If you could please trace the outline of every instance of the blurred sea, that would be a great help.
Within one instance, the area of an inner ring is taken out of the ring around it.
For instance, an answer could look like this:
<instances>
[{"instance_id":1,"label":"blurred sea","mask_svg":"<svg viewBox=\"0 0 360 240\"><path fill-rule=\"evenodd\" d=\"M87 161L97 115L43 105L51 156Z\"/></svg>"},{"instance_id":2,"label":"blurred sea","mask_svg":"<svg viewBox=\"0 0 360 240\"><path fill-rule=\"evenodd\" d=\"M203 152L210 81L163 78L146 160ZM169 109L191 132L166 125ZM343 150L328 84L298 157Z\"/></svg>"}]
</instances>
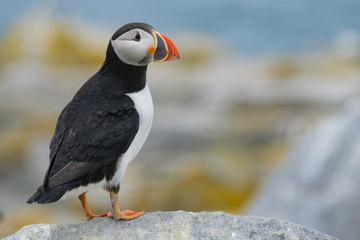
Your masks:
<instances>
[{"instance_id":1,"label":"blurred sea","mask_svg":"<svg viewBox=\"0 0 360 240\"><path fill-rule=\"evenodd\" d=\"M325 1L317 0L290 1L286 0L269 1L265 0L249 1L242 0L208 1L203 0L193 1L188 0L178 1L154 0L150 1L129 1L107 0L99 4L98 0L78 1L66 0L62 1L50 0L17 1L7 0L1 0L0 21L0 37L18 17L29 11L46 8L54 11L60 17L72 22L85 23L91 25L105 25L115 29L124 24L133 21L143 21L149 23L164 32L185 31L191 31L195 33L207 33L211 36L216 36L227 46L231 46L241 53L251 55L262 55L290 53L329 47L337 36L350 31L360 32L360 0L329 0Z\"/></svg>"}]
</instances>

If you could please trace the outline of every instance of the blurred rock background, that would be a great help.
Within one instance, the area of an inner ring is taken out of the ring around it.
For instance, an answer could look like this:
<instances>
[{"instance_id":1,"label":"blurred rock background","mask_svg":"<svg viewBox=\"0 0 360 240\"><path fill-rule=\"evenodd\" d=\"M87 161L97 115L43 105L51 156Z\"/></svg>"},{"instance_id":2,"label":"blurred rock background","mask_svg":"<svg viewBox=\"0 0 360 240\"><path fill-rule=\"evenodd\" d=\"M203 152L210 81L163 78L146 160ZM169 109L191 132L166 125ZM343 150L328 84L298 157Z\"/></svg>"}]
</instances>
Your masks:
<instances>
[{"instance_id":1,"label":"blurred rock background","mask_svg":"<svg viewBox=\"0 0 360 240\"><path fill-rule=\"evenodd\" d=\"M25 205L26 201L41 183L48 164L49 144L59 113L83 83L98 70L104 58L106 46L111 35L117 28L131 21L147 21L175 42L181 56L181 61L150 65L148 72L148 81L152 92L155 108L154 125L145 146L136 159L129 165L120 194L120 206L125 209L154 211L159 210L215 211L220 210L232 213L253 214L283 218L344 239L360 239L360 234L357 230L360 208L357 171L360 163L358 149L359 104L360 82L360 2L353 0L323 2L319 0L298 2L278 1L224 1L217 3L205 1L171 3L161 0L138 2L102 1L30 1L24 2L1 0L0 31L0 237L11 234L26 224L85 221L83 213L77 198L48 205ZM109 198L104 190L88 193L89 205L96 213L110 209Z\"/></svg>"}]
</instances>

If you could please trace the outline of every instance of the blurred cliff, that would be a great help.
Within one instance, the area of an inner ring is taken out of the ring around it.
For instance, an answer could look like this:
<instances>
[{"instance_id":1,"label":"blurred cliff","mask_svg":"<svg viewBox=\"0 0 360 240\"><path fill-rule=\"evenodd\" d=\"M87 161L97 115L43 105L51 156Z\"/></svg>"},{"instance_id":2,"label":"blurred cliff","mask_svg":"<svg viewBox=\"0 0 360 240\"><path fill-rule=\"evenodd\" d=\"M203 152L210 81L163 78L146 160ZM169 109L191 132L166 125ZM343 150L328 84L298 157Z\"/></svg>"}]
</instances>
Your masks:
<instances>
[{"instance_id":1,"label":"blurred cliff","mask_svg":"<svg viewBox=\"0 0 360 240\"><path fill-rule=\"evenodd\" d=\"M120 194L120 207L135 210L166 210L208 211L221 210L233 213L248 213L248 208L257 197L263 198L262 192L270 175L289 160L300 164L302 155L313 164L330 164L321 156L333 151L344 151L344 148L312 148L328 135L318 130L315 140L309 140L301 150L291 151L303 135L336 113L338 119L347 118L347 114L339 109L360 94L360 51L359 36L356 31L347 30L335 37L327 48L318 47L314 50L263 56L248 56L240 54L223 42L221 37L210 34L168 30L164 33L174 41L181 55L181 61L163 64L152 64L148 71L148 81L152 92L155 108L154 124L144 148L128 168ZM48 205L25 205L26 200L41 183L48 164L49 144L59 113L83 83L98 70L104 58L108 40L114 30L108 26L104 27L76 24L56 16L50 11L37 11L19 20L2 35L0 46L0 236L11 234L26 224L43 222L52 223L84 221L83 213L77 198ZM106 211L111 207L106 192L99 190L89 194L89 205L96 212ZM301 218L298 223L313 227L317 227L315 215L308 214L307 218L315 220L308 225ZM290 211L283 218L297 222L294 213ZM332 186L325 174L321 184ZM272 204L266 200L262 209L273 208ZM316 153L320 156L306 157L307 152ZM328 201L316 190L319 195L318 201ZM267 211L260 210L255 213L266 215ZM347 127L338 130L352 132ZM342 139L348 139L346 133Z\"/></svg>"},{"instance_id":2,"label":"blurred cliff","mask_svg":"<svg viewBox=\"0 0 360 240\"><path fill-rule=\"evenodd\" d=\"M317 127L307 133L299 142L283 167L264 185L264 189L254 203L250 212L251 214L271 216L295 221L328 233L343 239L354 240L359 239L360 230L356 227L360 220L360 193L358 189L360 165L360 99L354 99L345 105L343 109L333 116L320 122Z\"/></svg>"}]
</instances>

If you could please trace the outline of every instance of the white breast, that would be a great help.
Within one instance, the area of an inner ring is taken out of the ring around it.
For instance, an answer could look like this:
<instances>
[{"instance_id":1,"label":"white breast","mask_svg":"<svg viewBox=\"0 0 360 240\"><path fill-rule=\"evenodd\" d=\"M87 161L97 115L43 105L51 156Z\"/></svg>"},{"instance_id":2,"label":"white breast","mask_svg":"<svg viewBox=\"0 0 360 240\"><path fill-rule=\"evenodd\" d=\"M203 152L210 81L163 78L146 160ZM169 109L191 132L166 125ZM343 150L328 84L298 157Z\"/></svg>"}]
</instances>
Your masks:
<instances>
[{"instance_id":1,"label":"white breast","mask_svg":"<svg viewBox=\"0 0 360 240\"><path fill-rule=\"evenodd\" d=\"M127 94L134 102L135 108L139 115L139 129L127 151L120 157L119 161L118 168L113 178L110 183L110 187L113 186L119 186L120 184L126 169L128 165L136 156L142 147L150 131L153 119L153 104L151 95L149 89L148 85L146 84L145 88L139 92Z\"/></svg>"}]
</instances>

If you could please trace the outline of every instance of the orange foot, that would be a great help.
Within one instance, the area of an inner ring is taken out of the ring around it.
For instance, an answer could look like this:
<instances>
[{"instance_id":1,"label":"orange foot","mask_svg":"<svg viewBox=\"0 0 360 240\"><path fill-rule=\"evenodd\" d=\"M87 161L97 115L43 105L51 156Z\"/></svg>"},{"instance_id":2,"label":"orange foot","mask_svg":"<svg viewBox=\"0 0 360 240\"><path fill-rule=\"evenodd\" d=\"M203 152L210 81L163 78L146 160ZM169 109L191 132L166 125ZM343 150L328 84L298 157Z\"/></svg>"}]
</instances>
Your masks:
<instances>
[{"instance_id":1,"label":"orange foot","mask_svg":"<svg viewBox=\"0 0 360 240\"><path fill-rule=\"evenodd\" d=\"M145 214L146 213L145 211L139 212L134 212L129 210L121 211L120 212L120 208L118 204L118 192L110 191L110 195L111 203L113 210L112 217L117 220L129 220L134 219Z\"/></svg>"},{"instance_id":2,"label":"orange foot","mask_svg":"<svg viewBox=\"0 0 360 240\"><path fill-rule=\"evenodd\" d=\"M95 217L112 217L112 213L110 212L105 212L105 213L98 215L97 215L90 213L86 214L87 219L89 220Z\"/></svg>"},{"instance_id":3,"label":"orange foot","mask_svg":"<svg viewBox=\"0 0 360 240\"><path fill-rule=\"evenodd\" d=\"M147 212L143 211L139 212L134 212L130 210L125 210L115 214L111 213L106 216L111 217L112 217L117 220L129 220L134 219L145 214Z\"/></svg>"},{"instance_id":4,"label":"orange foot","mask_svg":"<svg viewBox=\"0 0 360 240\"><path fill-rule=\"evenodd\" d=\"M112 213L110 212L108 212L98 215L93 214L89 208L87 204L86 199L85 193L84 193L80 195L79 194L79 198L83 207L84 208L87 219L88 220L89 220L95 217L105 217L112 216Z\"/></svg>"}]
</instances>

